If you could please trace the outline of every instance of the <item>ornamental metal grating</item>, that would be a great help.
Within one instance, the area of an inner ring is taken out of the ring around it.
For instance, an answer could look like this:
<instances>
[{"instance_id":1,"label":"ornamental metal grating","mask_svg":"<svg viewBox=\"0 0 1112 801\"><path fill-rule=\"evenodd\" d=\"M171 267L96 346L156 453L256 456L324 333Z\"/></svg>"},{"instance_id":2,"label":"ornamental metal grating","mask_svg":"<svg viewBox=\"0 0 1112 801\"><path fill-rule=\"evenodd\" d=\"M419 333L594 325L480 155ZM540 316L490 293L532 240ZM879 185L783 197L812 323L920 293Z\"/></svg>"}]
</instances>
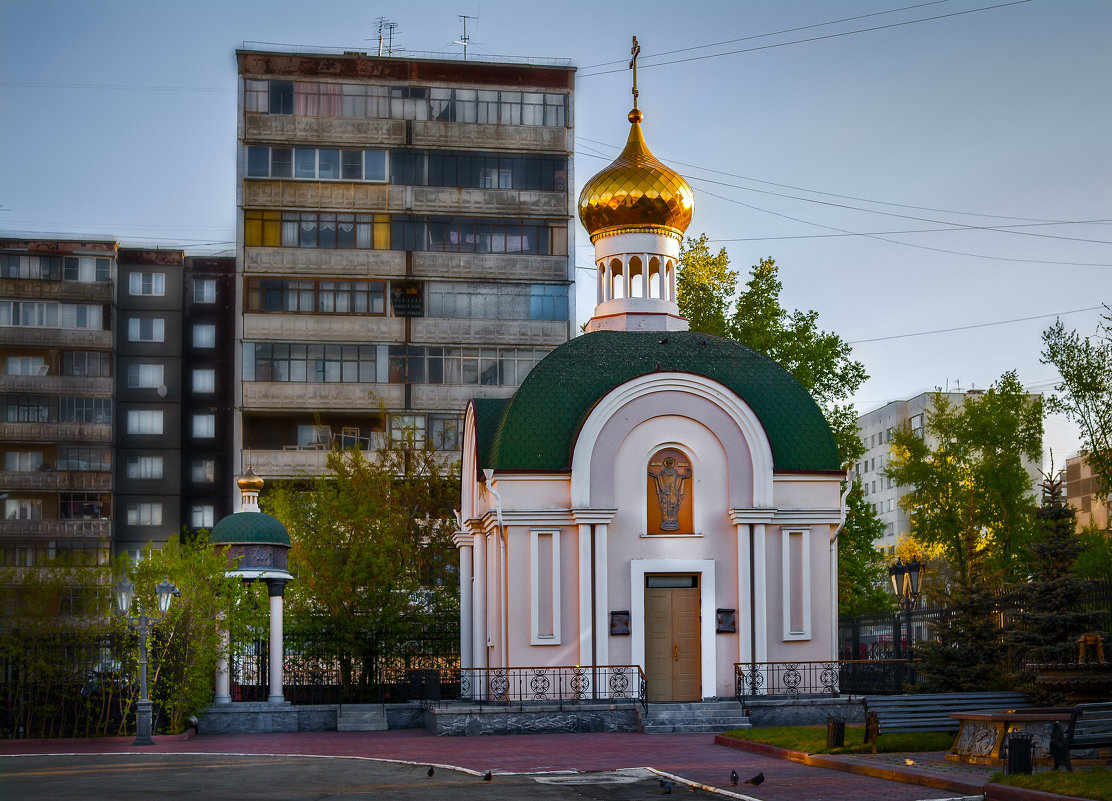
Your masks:
<instances>
[{"instance_id":1,"label":"ornamental metal grating","mask_svg":"<svg viewBox=\"0 0 1112 801\"><path fill-rule=\"evenodd\" d=\"M842 660L798 662L765 662L735 663L735 696L739 701L764 696L829 696L875 694L893 694L901 692L904 684L914 682L913 665L902 659L881 660Z\"/></svg>"},{"instance_id":2,"label":"ornamental metal grating","mask_svg":"<svg viewBox=\"0 0 1112 801\"><path fill-rule=\"evenodd\" d=\"M646 704L646 682L642 670L636 665L577 666L543 666L500 668L474 668L442 671L438 685L445 690L458 688L458 692L446 692L434 702L460 701L479 705L524 706L550 704L564 705L624 702Z\"/></svg>"}]
</instances>

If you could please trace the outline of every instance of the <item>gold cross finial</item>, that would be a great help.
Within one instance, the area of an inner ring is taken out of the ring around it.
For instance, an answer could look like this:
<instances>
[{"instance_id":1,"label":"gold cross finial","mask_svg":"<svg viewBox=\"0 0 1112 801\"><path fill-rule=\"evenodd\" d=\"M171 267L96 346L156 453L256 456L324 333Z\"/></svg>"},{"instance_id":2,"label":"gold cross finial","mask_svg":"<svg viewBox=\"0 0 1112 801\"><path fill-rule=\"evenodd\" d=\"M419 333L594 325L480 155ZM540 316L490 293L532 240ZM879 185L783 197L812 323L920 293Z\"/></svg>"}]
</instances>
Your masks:
<instances>
[{"instance_id":1,"label":"gold cross finial","mask_svg":"<svg viewBox=\"0 0 1112 801\"><path fill-rule=\"evenodd\" d=\"M641 50L635 35L632 39L632 46L631 50L632 58L628 67L633 70L633 87L632 92L634 100L634 109L637 109L638 92L637 85L637 68L636 66L637 58Z\"/></svg>"}]
</instances>

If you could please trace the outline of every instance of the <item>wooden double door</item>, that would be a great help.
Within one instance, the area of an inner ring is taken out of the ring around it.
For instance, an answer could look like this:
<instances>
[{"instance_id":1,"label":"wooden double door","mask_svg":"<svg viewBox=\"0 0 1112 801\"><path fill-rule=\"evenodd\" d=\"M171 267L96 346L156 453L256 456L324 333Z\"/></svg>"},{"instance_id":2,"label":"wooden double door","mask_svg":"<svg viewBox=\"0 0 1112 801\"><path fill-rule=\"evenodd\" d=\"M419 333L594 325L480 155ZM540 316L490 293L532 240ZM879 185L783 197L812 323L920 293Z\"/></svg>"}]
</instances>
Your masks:
<instances>
[{"instance_id":1,"label":"wooden double door","mask_svg":"<svg viewBox=\"0 0 1112 801\"><path fill-rule=\"evenodd\" d=\"M646 659L647 696L650 702L687 701L701 701L700 616L700 593L697 576L667 575L646 577L645 599Z\"/></svg>"}]
</instances>

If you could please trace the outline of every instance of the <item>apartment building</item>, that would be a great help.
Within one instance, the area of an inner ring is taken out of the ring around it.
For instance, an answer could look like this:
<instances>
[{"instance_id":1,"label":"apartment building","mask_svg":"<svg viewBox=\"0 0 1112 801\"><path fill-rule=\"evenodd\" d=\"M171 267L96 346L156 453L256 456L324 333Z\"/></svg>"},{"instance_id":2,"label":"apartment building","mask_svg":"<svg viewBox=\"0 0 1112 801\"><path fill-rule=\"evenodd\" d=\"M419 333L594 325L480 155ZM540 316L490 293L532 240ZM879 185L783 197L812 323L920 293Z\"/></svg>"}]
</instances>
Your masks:
<instances>
[{"instance_id":1,"label":"apartment building","mask_svg":"<svg viewBox=\"0 0 1112 801\"><path fill-rule=\"evenodd\" d=\"M321 472L331 443L370 448L407 435L450 454L460 449L461 413L471 397L508 397L536 362L571 335L574 318L571 213L573 67L544 66L338 54L238 51L239 85L238 145L237 414L234 438L238 471L250 464L263 477L290 477Z\"/></svg>"},{"instance_id":2,"label":"apartment building","mask_svg":"<svg viewBox=\"0 0 1112 801\"><path fill-rule=\"evenodd\" d=\"M1083 454L1067 458L1065 468L1066 501L1077 510L1077 526L1079 530L1093 524L1100 528L1108 529L1112 520L1112 498L1098 500L1095 496L1099 483Z\"/></svg>"},{"instance_id":3,"label":"apartment building","mask_svg":"<svg viewBox=\"0 0 1112 801\"><path fill-rule=\"evenodd\" d=\"M80 564L106 564L113 534L113 359L117 244L111 241L47 241L0 238L0 444L3 461L0 484L4 520L0 521L0 550L4 565L31 567L62 557Z\"/></svg>"},{"instance_id":4,"label":"apartment building","mask_svg":"<svg viewBox=\"0 0 1112 801\"><path fill-rule=\"evenodd\" d=\"M209 528L232 508L226 487L232 476L230 439L235 374L233 358L235 259L186 257L181 250L121 248L113 241L0 239L0 452L3 456L0 490L4 520L0 521L0 564L29 567L60 557L103 565L112 551L136 554L149 543L161 543L186 529Z\"/></svg>"},{"instance_id":5,"label":"apartment building","mask_svg":"<svg viewBox=\"0 0 1112 801\"><path fill-rule=\"evenodd\" d=\"M882 474L891 457L891 441L895 431L902 427L908 427L922 438L929 410L933 407L935 392L921 394L910 399L891 402L858 418L860 433L866 451L861 460L854 465L854 471L861 479L866 501L872 506L885 526L885 533L875 544L879 548L893 554L901 534L906 535L910 530L910 515L899 507L899 500L910 491L910 487L897 485L895 481ZM975 389L968 392L945 392L941 395L953 406L962 406L967 396L980 394ZM1024 466L1030 477L1033 491L1040 480L1039 464L1024 460Z\"/></svg>"}]
</instances>

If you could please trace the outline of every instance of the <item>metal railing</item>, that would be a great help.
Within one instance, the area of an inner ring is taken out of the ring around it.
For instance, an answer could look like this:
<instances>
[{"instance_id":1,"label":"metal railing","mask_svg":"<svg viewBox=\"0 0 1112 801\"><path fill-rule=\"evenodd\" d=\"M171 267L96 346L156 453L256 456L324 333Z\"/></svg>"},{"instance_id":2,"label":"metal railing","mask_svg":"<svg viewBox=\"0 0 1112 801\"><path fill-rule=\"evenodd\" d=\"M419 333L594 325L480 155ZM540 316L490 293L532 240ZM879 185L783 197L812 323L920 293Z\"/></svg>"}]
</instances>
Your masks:
<instances>
[{"instance_id":1,"label":"metal railing","mask_svg":"<svg viewBox=\"0 0 1112 801\"><path fill-rule=\"evenodd\" d=\"M422 703L428 706L439 706L446 702L462 702L482 706L516 707L523 709L532 706L554 704L559 707L589 703L638 703L647 708L645 675L638 665L595 665L591 666L542 666L532 667L407 670L396 673L392 678L393 697Z\"/></svg>"},{"instance_id":2,"label":"metal railing","mask_svg":"<svg viewBox=\"0 0 1112 801\"><path fill-rule=\"evenodd\" d=\"M839 696L843 695L894 694L902 692L905 684L914 682L914 665L903 658L877 660L843 660L796 662L765 662L735 663L735 697L740 701L761 697Z\"/></svg>"}]
</instances>

